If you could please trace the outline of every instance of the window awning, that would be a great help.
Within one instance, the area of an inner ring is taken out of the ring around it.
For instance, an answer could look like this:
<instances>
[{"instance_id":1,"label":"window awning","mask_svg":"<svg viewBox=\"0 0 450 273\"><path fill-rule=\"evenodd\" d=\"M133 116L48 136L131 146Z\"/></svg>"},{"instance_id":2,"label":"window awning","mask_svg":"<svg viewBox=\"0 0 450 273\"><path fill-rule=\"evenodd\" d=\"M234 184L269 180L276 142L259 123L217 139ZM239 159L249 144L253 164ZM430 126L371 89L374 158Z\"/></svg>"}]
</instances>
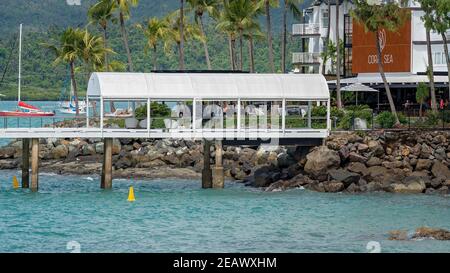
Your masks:
<instances>
[{"instance_id":1,"label":"window awning","mask_svg":"<svg viewBox=\"0 0 450 273\"><path fill-rule=\"evenodd\" d=\"M102 97L108 99L191 99L238 99L273 99L318 100L329 100L329 92L327 83L323 75L277 74L245 74L223 73L100 73L91 74L88 86L87 95L91 97Z\"/></svg>"},{"instance_id":2,"label":"window awning","mask_svg":"<svg viewBox=\"0 0 450 273\"><path fill-rule=\"evenodd\" d=\"M419 75L408 73L386 73L386 78L389 84L398 86L405 85L416 85L422 82L428 83L429 81L428 76L424 75ZM363 73L365 74L360 74L356 77L343 79L340 81L342 86L358 83L370 86L379 86L383 85L383 81L379 73ZM434 79L435 83L439 83L444 85L448 84L448 76L436 75L435 74ZM332 80L327 82L334 87L336 84L336 80Z\"/></svg>"}]
</instances>

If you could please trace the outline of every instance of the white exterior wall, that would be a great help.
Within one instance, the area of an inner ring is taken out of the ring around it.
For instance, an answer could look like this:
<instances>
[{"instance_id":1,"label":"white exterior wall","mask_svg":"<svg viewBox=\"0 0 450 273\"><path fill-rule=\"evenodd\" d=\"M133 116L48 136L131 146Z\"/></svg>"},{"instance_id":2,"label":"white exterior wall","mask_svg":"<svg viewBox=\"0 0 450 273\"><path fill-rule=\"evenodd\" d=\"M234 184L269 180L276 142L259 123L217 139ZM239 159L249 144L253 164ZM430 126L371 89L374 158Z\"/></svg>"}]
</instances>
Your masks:
<instances>
[{"instance_id":1,"label":"white exterior wall","mask_svg":"<svg viewBox=\"0 0 450 273\"><path fill-rule=\"evenodd\" d=\"M326 40L327 34L328 25L323 25L322 22L323 12L328 9L328 4L323 3L319 6L313 6L313 12L309 19L309 21L304 23L320 24L320 37L318 36L308 38L309 41L306 40L308 44L308 48L307 52L312 53L322 53L325 45L324 42ZM349 14L350 9L353 5L350 3L342 3L340 6L339 32L341 40L344 40L344 15ZM333 43L336 43L336 6L332 4L330 15L331 24L330 39ZM328 61L326 67L326 71L331 70L331 61ZM323 66L321 62L319 67Z\"/></svg>"},{"instance_id":2,"label":"white exterior wall","mask_svg":"<svg viewBox=\"0 0 450 273\"><path fill-rule=\"evenodd\" d=\"M427 47L425 43L426 41L426 30L423 22L421 18L425 12L418 10L413 10L411 18L412 30L412 57L411 72L414 74L426 72L428 64ZM437 42L441 44L432 44L432 48L433 66L435 72L447 72L447 66L445 60L444 47L442 43L442 39L441 35L437 33L432 31L430 36L431 42Z\"/></svg>"},{"instance_id":3,"label":"white exterior wall","mask_svg":"<svg viewBox=\"0 0 450 273\"><path fill-rule=\"evenodd\" d=\"M423 21L420 19L423 15L423 11L416 9L412 9L411 22L412 26L411 49L411 71L404 71L415 74L425 72L428 65L426 43L426 33ZM308 53L319 53L323 52L324 46L323 42L327 34L327 25L322 25L322 12L328 8L327 4L323 3L319 6L312 6L313 11L308 23L320 24L320 37L316 36L305 40L308 44ZM444 48L442 42L442 37L437 33L431 32L431 42L432 41L442 44L432 44L433 58L433 67L435 72L447 72L447 66L443 56L444 52ZM340 7L340 26L339 24L340 38L344 39L344 15L349 13L353 5L345 1ZM336 43L335 34L336 30L335 23L335 5L332 5L330 14L331 26L330 38L333 43ZM409 5L412 7L419 7L419 5L412 0ZM331 61L328 61L326 67L326 71L331 70ZM449 47L450 47L450 29L447 34ZM320 68L322 66L322 62L319 67Z\"/></svg>"}]
</instances>

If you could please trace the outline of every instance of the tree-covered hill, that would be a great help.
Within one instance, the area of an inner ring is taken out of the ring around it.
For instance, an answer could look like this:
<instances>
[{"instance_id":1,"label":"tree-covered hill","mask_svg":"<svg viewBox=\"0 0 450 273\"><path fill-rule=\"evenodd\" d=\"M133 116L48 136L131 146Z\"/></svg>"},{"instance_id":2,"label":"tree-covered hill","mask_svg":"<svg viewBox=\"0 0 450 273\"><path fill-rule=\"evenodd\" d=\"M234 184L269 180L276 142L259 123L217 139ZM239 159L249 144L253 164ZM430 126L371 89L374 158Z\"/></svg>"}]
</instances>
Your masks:
<instances>
[{"instance_id":1,"label":"tree-covered hill","mask_svg":"<svg viewBox=\"0 0 450 273\"><path fill-rule=\"evenodd\" d=\"M6 70L5 79L0 85L0 93L6 95L8 99L15 99L17 87L17 40L18 26L21 21L24 25L23 42L23 96L25 100L42 99L53 100L58 99L61 89L67 81L68 75L67 67L62 64L53 66L54 56L41 45L55 38L67 26L77 26L84 27L86 23L86 12L88 7L97 0L81 0L81 6L68 6L65 0L2 0L0 11L0 80ZM144 53L145 39L141 32L136 29L135 24L153 16L163 17L169 12L178 8L179 0L140 0L138 8L132 8L132 19L127 22L131 52L136 71L147 72L152 69L151 56ZM229 69L228 44L226 37L215 29L215 25L207 22L206 30L213 69ZM200 42L192 41L186 45L186 69L206 69L203 48ZM279 32L281 24L281 9L273 9L274 45L276 69L280 71L281 55L281 36ZM257 72L268 72L267 49L267 44L265 39L255 41L255 66ZM126 59L118 26L111 25L109 43L115 52L112 58L125 63ZM178 58L176 50L167 55L161 47L158 54L158 62L161 69L178 69ZM288 68L290 68L291 51L300 49L300 40L288 37ZM83 96L86 85L88 75L78 72L77 77ZM97 34L101 34L95 26L89 26L90 30ZM249 68L247 56L245 53L244 70ZM261 19L261 28L265 28L263 17ZM247 52L247 43L243 48Z\"/></svg>"}]
</instances>

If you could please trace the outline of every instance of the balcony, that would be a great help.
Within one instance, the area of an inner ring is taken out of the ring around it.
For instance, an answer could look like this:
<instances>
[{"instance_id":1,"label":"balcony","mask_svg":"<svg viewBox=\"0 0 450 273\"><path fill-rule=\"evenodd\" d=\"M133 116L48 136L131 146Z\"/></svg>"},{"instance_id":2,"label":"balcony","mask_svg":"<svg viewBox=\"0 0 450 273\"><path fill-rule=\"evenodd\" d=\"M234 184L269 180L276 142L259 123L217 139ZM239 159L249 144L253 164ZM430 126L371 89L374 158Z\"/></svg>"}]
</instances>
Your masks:
<instances>
[{"instance_id":1,"label":"balcony","mask_svg":"<svg viewBox=\"0 0 450 273\"><path fill-rule=\"evenodd\" d=\"M309 65L320 64L321 60L320 53L313 53L305 52L303 53L293 53L293 64L302 65Z\"/></svg>"},{"instance_id":2,"label":"balcony","mask_svg":"<svg viewBox=\"0 0 450 273\"><path fill-rule=\"evenodd\" d=\"M320 28L320 24L317 24L307 23L305 24L294 24L293 27L292 31L293 35L310 36L319 36L321 35Z\"/></svg>"}]
</instances>

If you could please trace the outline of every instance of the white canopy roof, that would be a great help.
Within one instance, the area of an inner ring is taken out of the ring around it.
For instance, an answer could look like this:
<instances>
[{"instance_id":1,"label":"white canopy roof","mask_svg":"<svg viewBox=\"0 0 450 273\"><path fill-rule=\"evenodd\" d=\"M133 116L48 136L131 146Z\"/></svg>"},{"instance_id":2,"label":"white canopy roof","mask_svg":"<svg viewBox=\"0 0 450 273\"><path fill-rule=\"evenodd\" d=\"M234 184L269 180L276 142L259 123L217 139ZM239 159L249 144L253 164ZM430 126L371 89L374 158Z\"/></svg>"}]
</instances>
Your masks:
<instances>
[{"instance_id":1,"label":"white canopy roof","mask_svg":"<svg viewBox=\"0 0 450 273\"><path fill-rule=\"evenodd\" d=\"M223 73L93 73L89 81L87 93L88 97L101 97L109 99L190 99L194 98L203 99L282 99L329 100L329 95L328 85L323 75L302 74L245 74Z\"/></svg>"}]
</instances>

